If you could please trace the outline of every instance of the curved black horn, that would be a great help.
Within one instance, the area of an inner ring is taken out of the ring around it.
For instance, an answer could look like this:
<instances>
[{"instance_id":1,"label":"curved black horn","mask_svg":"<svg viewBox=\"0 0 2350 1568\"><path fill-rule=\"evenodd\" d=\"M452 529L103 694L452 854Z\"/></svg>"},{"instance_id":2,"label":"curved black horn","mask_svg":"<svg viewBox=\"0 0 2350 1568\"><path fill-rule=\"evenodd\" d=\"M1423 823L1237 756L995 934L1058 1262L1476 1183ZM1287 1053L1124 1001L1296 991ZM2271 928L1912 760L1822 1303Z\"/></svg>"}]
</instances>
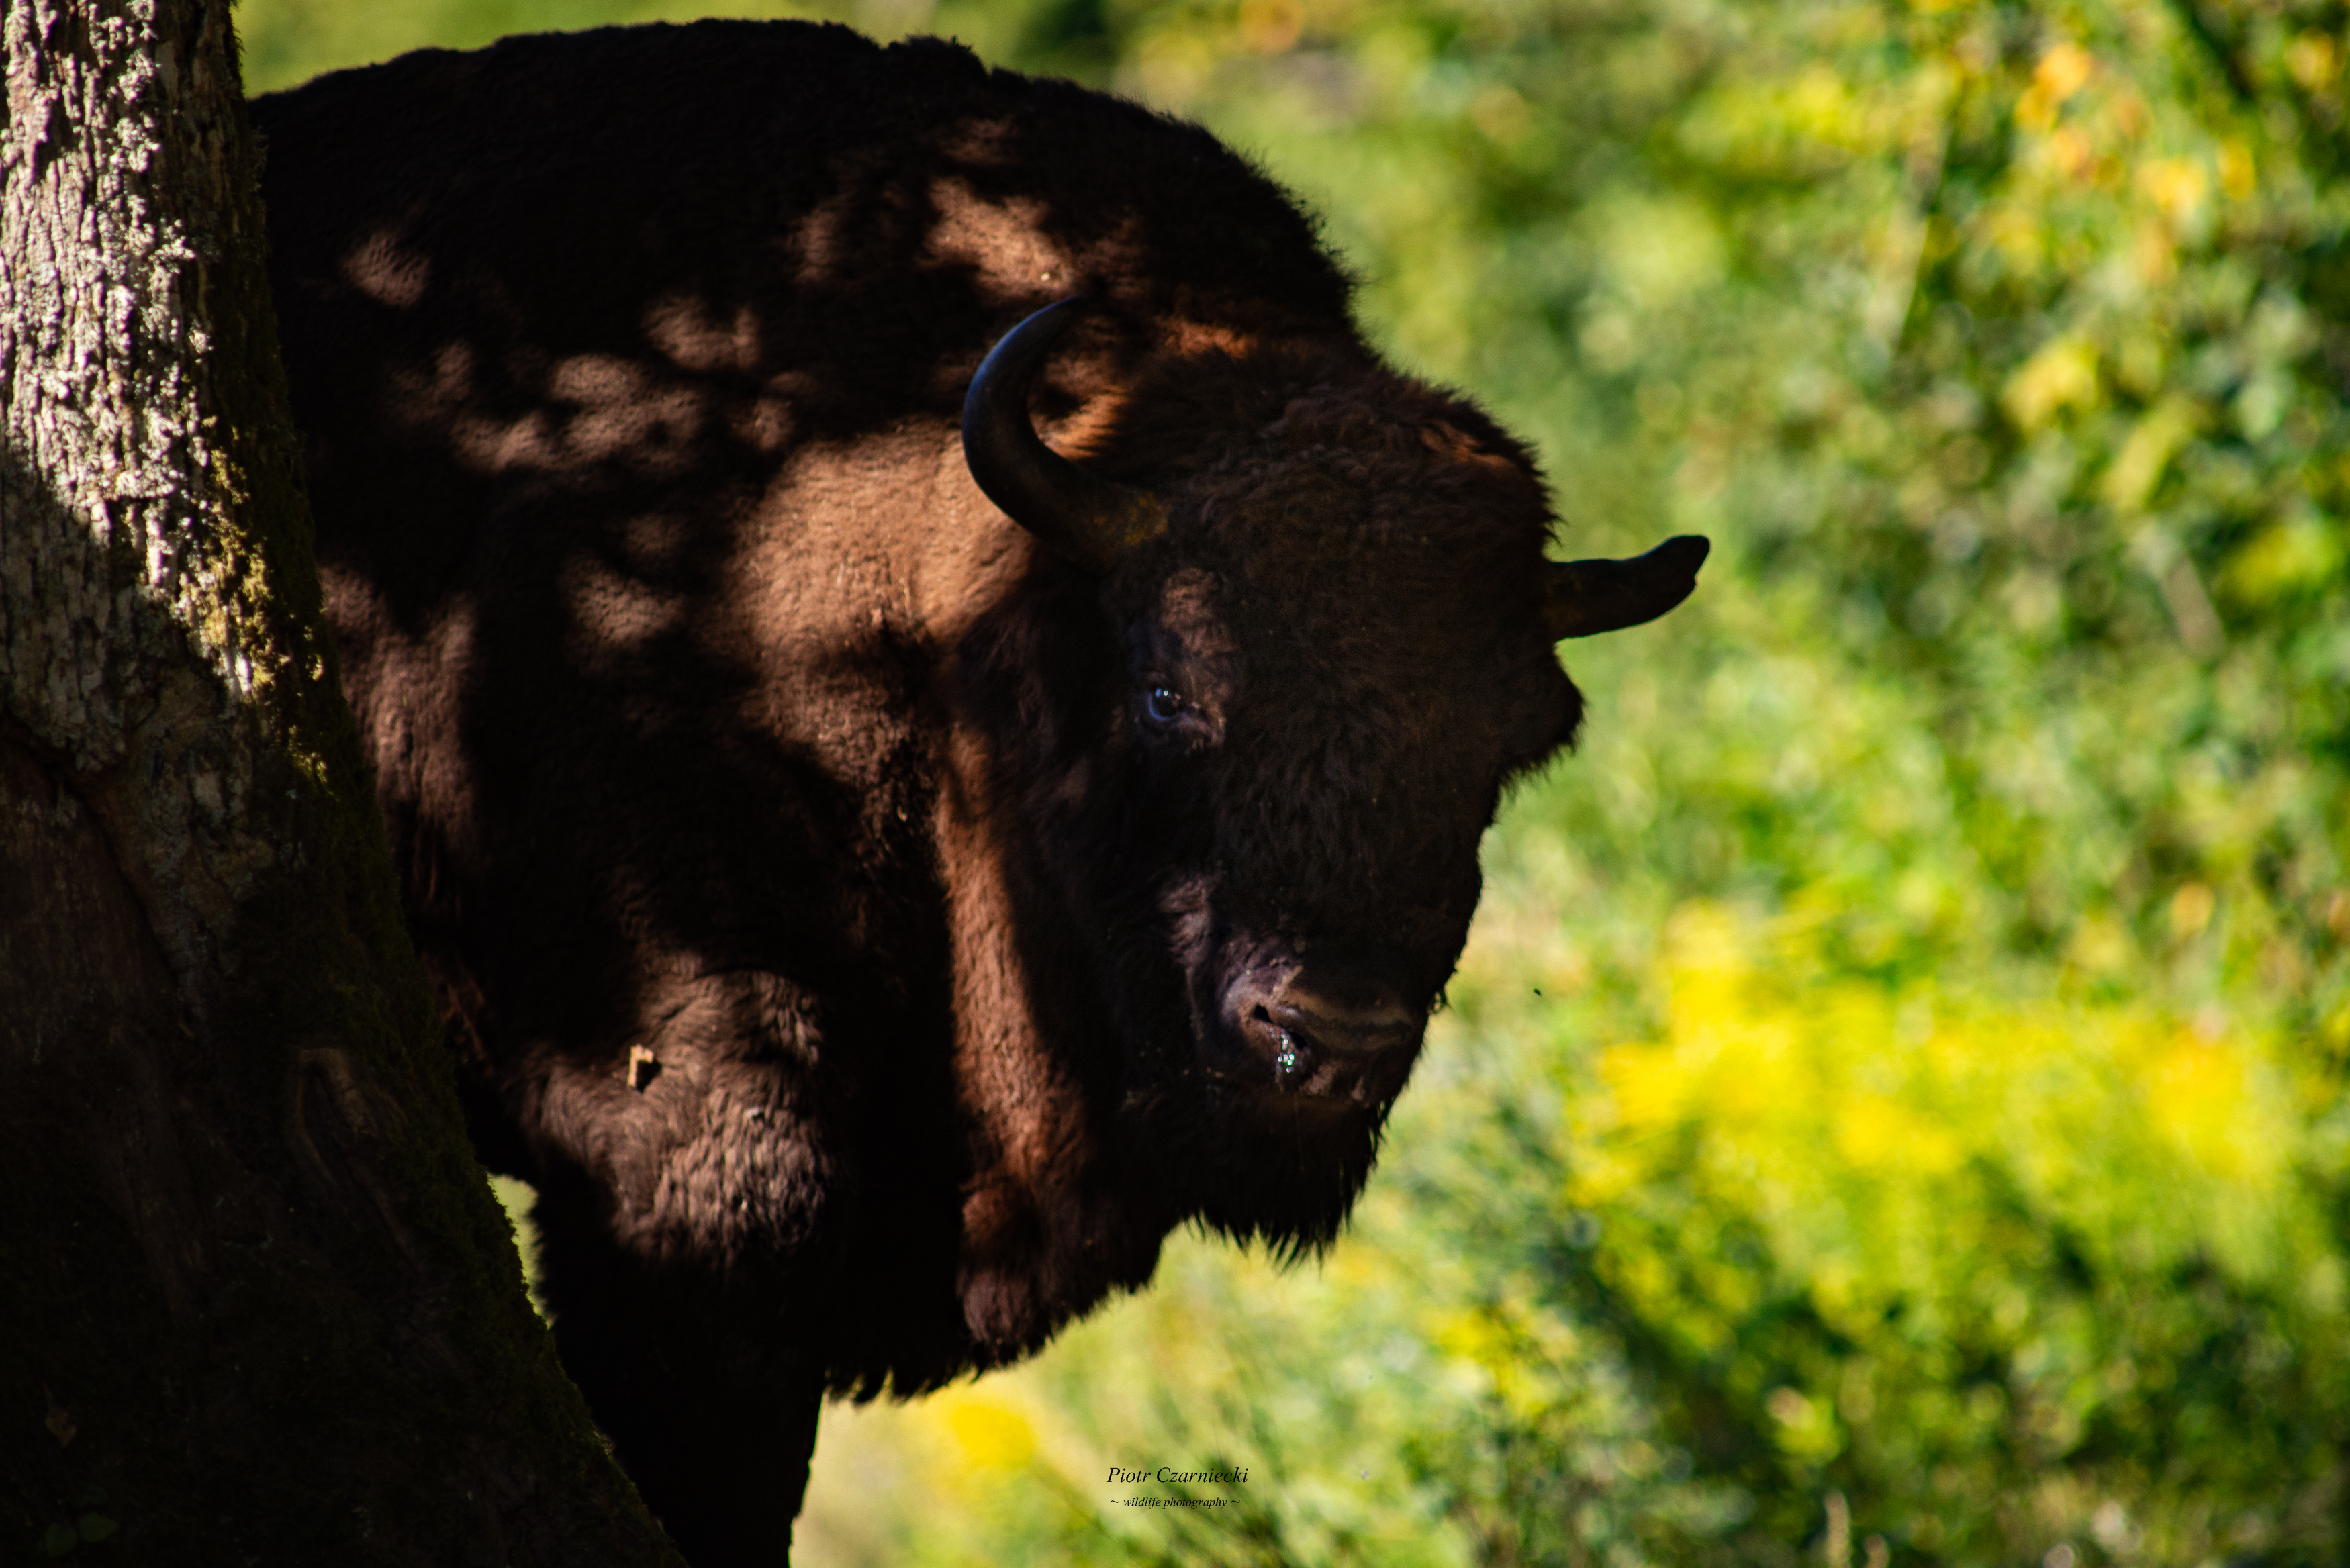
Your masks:
<instances>
[{"instance_id":1,"label":"curved black horn","mask_svg":"<svg viewBox=\"0 0 2350 1568\"><path fill-rule=\"evenodd\" d=\"M1551 564L1545 599L1545 621L1554 639L1580 638L1638 625L1660 617L1685 600L1695 588L1698 571L1710 552L1710 543L1704 536L1682 535L1670 538L1644 555L1629 559L1596 559Z\"/></svg>"},{"instance_id":2,"label":"curved black horn","mask_svg":"<svg viewBox=\"0 0 2350 1568\"><path fill-rule=\"evenodd\" d=\"M1165 524L1165 506L1150 493L1090 475L1045 445L1028 421L1027 396L1035 370L1065 328L1087 302L1076 296L1036 312L1019 323L993 348L973 377L963 405L962 432L966 464L983 493L1008 515L1056 551L1097 573L1108 571L1125 551L1159 533Z\"/></svg>"}]
</instances>

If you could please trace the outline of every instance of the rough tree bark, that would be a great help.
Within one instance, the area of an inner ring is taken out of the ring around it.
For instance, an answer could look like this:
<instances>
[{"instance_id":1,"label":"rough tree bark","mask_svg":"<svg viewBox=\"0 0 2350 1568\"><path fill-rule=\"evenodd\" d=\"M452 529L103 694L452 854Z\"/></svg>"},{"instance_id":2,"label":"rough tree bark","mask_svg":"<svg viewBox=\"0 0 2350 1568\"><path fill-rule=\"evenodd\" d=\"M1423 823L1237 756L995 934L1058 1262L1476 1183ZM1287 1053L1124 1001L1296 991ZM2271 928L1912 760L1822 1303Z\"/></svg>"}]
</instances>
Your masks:
<instances>
[{"instance_id":1,"label":"rough tree bark","mask_svg":"<svg viewBox=\"0 0 2350 1568\"><path fill-rule=\"evenodd\" d=\"M467 1146L321 623L306 509L265 288L254 160L224 0L0 0L7 96L0 141L0 1560L81 1552L104 1538L149 1563L676 1563L605 1450L523 1296L512 1241Z\"/></svg>"}]
</instances>

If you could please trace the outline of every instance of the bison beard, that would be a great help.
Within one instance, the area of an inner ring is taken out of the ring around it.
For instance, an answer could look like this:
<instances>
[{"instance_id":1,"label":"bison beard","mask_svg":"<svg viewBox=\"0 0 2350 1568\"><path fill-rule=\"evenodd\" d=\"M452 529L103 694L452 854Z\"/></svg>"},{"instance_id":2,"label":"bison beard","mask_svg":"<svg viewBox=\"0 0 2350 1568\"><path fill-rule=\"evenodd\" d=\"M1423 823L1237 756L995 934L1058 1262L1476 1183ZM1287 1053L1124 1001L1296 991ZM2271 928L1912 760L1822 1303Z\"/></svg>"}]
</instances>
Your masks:
<instances>
[{"instance_id":1,"label":"bison beard","mask_svg":"<svg viewBox=\"0 0 2350 1568\"><path fill-rule=\"evenodd\" d=\"M558 1348L649 1502L700 1564L782 1559L825 1393L915 1393L1032 1352L1068 1318L1149 1279L1166 1233L1191 1218L1295 1254L1326 1244L1360 1189L1477 902L1477 845L1506 784L1572 740L1582 709L1552 644L1660 615L1690 590L1704 543L1680 539L1633 562L1545 563L1552 517L1530 455L1468 401L1387 369L1351 325L1347 282L1286 196L1200 130L1065 83L996 73L936 39L880 47L835 26L708 23L512 40L474 55L424 53L259 100L275 286L344 682L361 723L419 950L442 999L462 1094L484 1162L533 1181Z\"/></svg>"}]
</instances>

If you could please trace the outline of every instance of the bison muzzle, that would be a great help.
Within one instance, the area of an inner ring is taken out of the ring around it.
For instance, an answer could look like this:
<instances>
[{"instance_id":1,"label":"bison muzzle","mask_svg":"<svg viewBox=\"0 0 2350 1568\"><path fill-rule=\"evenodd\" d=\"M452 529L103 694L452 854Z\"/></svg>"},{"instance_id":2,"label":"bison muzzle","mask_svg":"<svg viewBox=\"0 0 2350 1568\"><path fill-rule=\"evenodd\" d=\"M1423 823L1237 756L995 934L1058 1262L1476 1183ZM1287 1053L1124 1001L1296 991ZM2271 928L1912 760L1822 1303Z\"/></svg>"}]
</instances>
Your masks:
<instances>
[{"instance_id":1,"label":"bison muzzle","mask_svg":"<svg viewBox=\"0 0 2350 1568\"><path fill-rule=\"evenodd\" d=\"M716 23L516 39L473 55L426 52L259 100L275 288L342 677L362 729L417 944L442 1000L469 1120L484 1163L532 1181L558 1348L647 1500L697 1563L773 1562L785 1555L825 1394L914 1393L1024 1355L1108 1293L1144 1283L1171 1228L1193 1219L1294 1255L1327 1243L1362 1186L1479 898L1478 846L1505 786L1571 742L1583 709L1553 644L1653 618L1690 591L1705 544L1681 538L1634 561L1546 562L1554 519L1531 455L1469 400L1388 369L1353 326L1348 282L1288 197L1201 130L1069 84L995 72L936 39L880 47L837 26Z\"/></svg>"}]
</instances>

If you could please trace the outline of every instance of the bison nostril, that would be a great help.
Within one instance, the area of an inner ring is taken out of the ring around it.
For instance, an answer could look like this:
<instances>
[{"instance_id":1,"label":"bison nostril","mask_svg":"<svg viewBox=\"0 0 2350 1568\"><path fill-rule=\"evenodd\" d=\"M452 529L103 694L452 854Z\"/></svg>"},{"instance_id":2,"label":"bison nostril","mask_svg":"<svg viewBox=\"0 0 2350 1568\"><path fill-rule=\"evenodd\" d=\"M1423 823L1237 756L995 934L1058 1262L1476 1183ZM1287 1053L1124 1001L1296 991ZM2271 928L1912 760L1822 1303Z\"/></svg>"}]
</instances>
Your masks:
<instances>
[{"instance_id":1,"label":"bison nostril","mask_svg":"<svg viewBox=\"0 0 2350 1568\"><path fill-rule=\"evenodd\" d=\"M1306 1054L1286 1030L1276 1030L1278 1048L1274 1060L1275 1079L1280 1087L1287 1089L1309 1070L1310 1064Z\"/></svg>"},{"instance_id":2,"label":"bison nostril","mask_svg":"<svg viewBox=\"0 0 2350 1568\"><path fill-rule=\"evenodd\" d=\"M1276 999L1245 1005L1244 1011L1235 1010L1241 1033L1257 1060L1269 1064L1275 1085L1284 1091L1295 1088L1314 1075L1319 1054L1311 1033L1280 1014L1284 1011Z\"/></svg>"},{"instance_id":3,"label":"bison nostril","mask_svg":"<svg viewBox=\"0 0 2350 1568\"><path fill-rule=\"evenodd\" d=\"M1418 1044L1425 1016L1409 1012L1391 991L1338 981L1314 984L1295 971L1284 975L1244 974L1227 993L1227 1023L1239 1045L1283 1092L1331 1094L1368 1080L1364 1075L1393 1076Z\"/></svg>"}]
</instances>

